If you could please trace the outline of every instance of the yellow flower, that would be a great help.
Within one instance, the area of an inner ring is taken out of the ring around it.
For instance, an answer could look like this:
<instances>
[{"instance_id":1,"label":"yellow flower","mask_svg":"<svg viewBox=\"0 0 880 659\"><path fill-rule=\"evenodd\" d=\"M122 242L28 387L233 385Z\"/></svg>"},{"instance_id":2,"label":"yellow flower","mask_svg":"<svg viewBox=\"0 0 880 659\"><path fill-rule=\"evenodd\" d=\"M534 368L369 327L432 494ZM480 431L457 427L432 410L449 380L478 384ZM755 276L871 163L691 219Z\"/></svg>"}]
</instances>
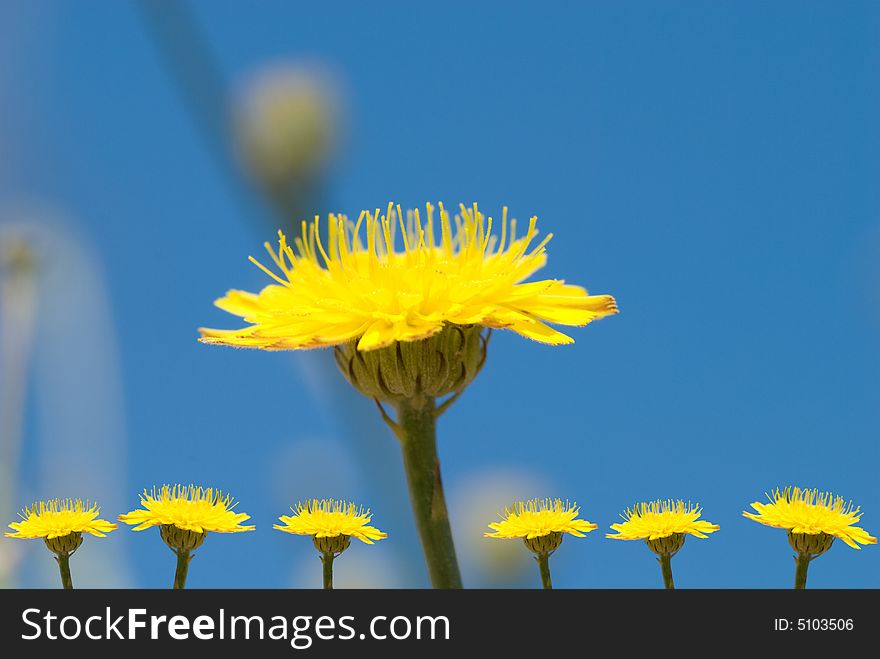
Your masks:
<instances>
[{"instance_id":1,"label":"yellow flower","mask_svg":"<svg viewBox=\"0 0 880 659\"><path fill-rule=\"evenodd\" d=\"M67 498L38 502L24 509L20 514L22 521L9 523L9 527L13 529L15 533L5 533L7 537L32 539L41 538L49 540L75 534L87 533L98 537L105 537L106 533L116 529L116 524L98 518L100 511L99 506L86 504L80 499Z\"/></svg>"},{"instance_id":2,"label":"yellow flower","mask_svg":"<svg viewBox=\"0 0 880 659\"><path fill-rule=\"evenodd\" d=\"M266 242L266 247L281 275L250 259L276 281L257 294L233 289L215 303L219 308L243 318L249 326L233 330L199 329L204 343L273 350L291 350L336 346L356 339L359 351L378 349L396 342L414 341L432 336L448 325L508 328L524 336L546 344L570 344L573 339L546 324L581 326L618 311L614 298L608 295L589 296L584 288L555 280L521 283L546 263L545 247L551 236L530 248L538 232L534 216L524 237L515 237L515 221L508 222L505 208L499 237L492 235L492 218L486 218L476 208L461 207L461 214L453 217L439 204L440 237L435 237L433 205L427 203L425 225L417 209L404 218L401 209L389 204L386 213L363 211L355 225L342 215L329 215L326 248L322 241L318 217L310 226L303 222L302 235L291 248L280 231L277 254ZM402 233L403 252L395 250L397 225ZM366 246L361 237L361 227L365 228Z\"/></svg>"},{"instance_id":3,"label":"yellow flower","mask_svg":"<svg viewBox=\"0 0 880 659\"><path fill-rule=\"evenodd\" d=\"M528 540L552 534L567 533L577 537L583 537L585 533L595 530L598 526L582 519L576 519L580 509L576 504L548 498L549 499L533 499L528 501L515 503L511 508L506 509L502 521L488 524L495 533L485 533L485 537L500 538L522 538Z\"/></svg>"},{"instance_id":4,"label":"yellow flower","mask_svg":"<svg viewBox=\"0 0 880 659\"><path fill-rule=\"evenodd\" d=\"M340 536L357 538L367 544L373 544L373 541L386 538L387 534L368 524L372 518L370 511L357 506L353 503L337 500L321 500L313 499L292 508L293 515L280 517L281 524L274 525L275 529L296 535L309 535L315 538L334 538Z\"/></svg>"},{"instance_id":5,"label":"yellow flower","mask_svg":"<svg viewBox=\"0 0 880 659\"><path fill-rule=\"evenodd\" d=\"M143 509L138 509L119 516L119 520L130 525L135 525L133 530L140 531L151 527L172 525L182 530L203 533L209 532L228 533L254 530L255 526L242 526L241 523L249 519L249 515L232 511L235 505L232 498L215 489L180 485L163 485L160 489L155 488L150 492L144 491L140 498Z\"/></svg>"},{"instance_id":6,"label":"yellow flower","mask_svg":"<svg viewBox=\"0 0 880 659\"><path fill-rule=\"evenodd\" d=\"M777 489L772 494L768 494L769 503L754 502L751 505L758 513L743 512L744 516L765 525L788 530L790 534L818 535L824 534L838 538L854 549L860 549L859 544L875 544L878 540L860 527L854 526L861 518L860 509L829 492L821 493L816 489L804 489L796 487L787 487L782 490Z\"/></svg>"},{"instance_id":7,"label":"yellow flower","mask_svg":"<svg viewBox=\"0 0 880 659\"><path fill-rule=\"evenodd\" d=\"M626 510L622 516L625 521L622 523L612 524L611 528L617 534L607 534L607 537L622 540L654 540L671 536L675 534L690 535L700 538L706 538L708 534L719 530L720 526L700 519L701 507L679 500L656 500L640 503Z\"/></svg>"}]
</instances>

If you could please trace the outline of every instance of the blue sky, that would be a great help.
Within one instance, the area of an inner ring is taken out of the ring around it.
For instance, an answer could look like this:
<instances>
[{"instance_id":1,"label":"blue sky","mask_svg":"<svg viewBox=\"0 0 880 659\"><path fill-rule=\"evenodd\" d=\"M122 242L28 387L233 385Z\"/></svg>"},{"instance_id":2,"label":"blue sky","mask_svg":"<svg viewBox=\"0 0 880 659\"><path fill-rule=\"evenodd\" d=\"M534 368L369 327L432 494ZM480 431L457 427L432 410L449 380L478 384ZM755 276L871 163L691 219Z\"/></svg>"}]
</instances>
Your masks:
<instances>
[{"instance_id":1,"label":"blue sky","mask_svg":"<svg viewBox=\"0 0 880 659\"><path fill-rule=\"evenodd\" d=\"M643 499L677 497L698 501L722 530L709 540L690 541L672 564L681 587L789 587L794 569L784 533L745 520L740 512L775 486L796 484L832 490L862 505L866 529L880 532L880 494L876 478L880 421L880 269L878 38L880 10L875 3L786 2L562 3L551 6L446 3L443 10L413 10L400 3L334 5L335 9L288 3L195 2L194 15L230 89L268 62L314 62L334 73L345 96L344 138L326 187L327 206L352 214L393 200L406 206L477 201L487 212L539 217L539 229L555 233L545 273L618 297L621 314L574 332L575 345L551 349L499 331L493 338L487 367L440 424L440 450L453 513L466 517L473 485L509 472L522 480L522 495L576 498L585 517L606 529L626 506ZM65 231L91 254L106 288L124 425L121 497L131 508L141 488L170 480L218 485L233 493L258 524L258 533L209 539L189 574L191 586L271 587L299 584L316 564L306 543L270 530L294 497L345 496L370 505L390 540L375 547L356 547L342 558L403 585L425 585L395 443L367 402L345 389L327 355L265 354L200 346L195 328L236 323L211 305L228 287L259 288L266 278L247 262L279 224L265 203L206 143L187 111L135 2L78 3L7 3L0 20L15 35L2 47L0 131L0 208L28 202L58 210ZM561 587L655 587L660 572L644 545L608 541L599 532L564 544L553 560L554 582ZM852 550L839 542L811 567L811 587L880 587L880 549ZM31 497L60 495L39 468L47 415L37 379L30 389L19 507ZM172 558L154 535L135 537L125 528L128 573L133 584L160 588L171 578ZM48 556L29 557L23 583L42 583ZM474 568L464 573L470 585L484 583ZM536 587L538 575L527 572L519 583Z\"/></svg>"}]
</instances>

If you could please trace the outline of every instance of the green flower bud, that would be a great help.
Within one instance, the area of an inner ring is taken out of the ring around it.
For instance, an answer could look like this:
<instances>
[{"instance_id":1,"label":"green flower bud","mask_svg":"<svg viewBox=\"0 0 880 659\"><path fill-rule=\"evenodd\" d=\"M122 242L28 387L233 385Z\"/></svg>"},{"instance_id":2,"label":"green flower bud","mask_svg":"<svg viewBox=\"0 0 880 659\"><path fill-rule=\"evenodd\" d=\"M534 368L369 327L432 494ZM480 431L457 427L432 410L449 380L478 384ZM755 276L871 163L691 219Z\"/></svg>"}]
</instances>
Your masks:
<instances>
[{"instance_id":1,"label":"green flower bud","mask_svg":"<svg viewBox=\"0 0 880 659\"><path fill-rule=\"evenodd\" d=\"M323 555L329 555L336 557L344 551L350 546L350 536L341 534L336 536L326 537L321 537L313 536L313 543L317 550Z\"/></svg>"},{"instance_id":2,"label":"green flower bud","mask_svg":"<svg viewBox=\"0 0 880 659\"><path fill-rule=\"evenodd\" d=\"M789 542L792 548L800 555L807 555L814 558L824 553L831 547L834 540L834 536L822 532L814 534L796 533L789 531L788 536Z\"/></svg>"},{"instance_id":3,"label":"green flower bud","mask_svg":"<svg viewBox=\"0 0 880 659\"><path fill-rule=\"evenodd\" d=\"M559 532L551 532L547 534L533 538L524 538L524 542L528 549L537 555L541 556L543 555L548 556L557 550L561 544L563 539L563 533Z\"/></svg>"},{"instance_id":4,"label":"green flower bud","mask_svg":"<svg viewBox=\"0 0 880 659\"><path fill-rule=\"evenodd\" d=\"M44 538L47 548L58 556L66 557L75 552L83 542L82 532L73 532L63 536L52 538Z\"/></svg>"},{"instance_id":5,"label":"green flower bud","mask_svg":"<svg viewBox=\"0 0 880 659\"><path fill-rule=\"evenodd\" d=\"M182 529L173 524L165 524L160 526L160 535L164 542L175 552L190 552L201 546L207 534Z\"/></svg>"},{"instance_id":6,"label":"green flower bud","mask_svg":"<svg viewBox=\"0 0 880 659\"><path fill-rule=\"evenodd\" d=\"M352 341L334 348L338 367L351 384L366 396L390 403L423 398L437 398L462 391L475 377L485 363L487 340L482 334L483 327L478 325L465 326L447 325L439 332L422 340L397 342L383 348L367 351L357 351L357 341Z\"/></svg>"},{"instance_id":7,"label":"green flower bud","mask_svg":"<svg viewBox=\"0 0 880 659\"><path fill-rule=\"evenodd\" d=\"M646 540L647 546L656 554L660 556L666 555L671 557L677 553L683 545L686 537L684 533L674 533L668 536L660 538Z\"/></svg>"}]
</instances>

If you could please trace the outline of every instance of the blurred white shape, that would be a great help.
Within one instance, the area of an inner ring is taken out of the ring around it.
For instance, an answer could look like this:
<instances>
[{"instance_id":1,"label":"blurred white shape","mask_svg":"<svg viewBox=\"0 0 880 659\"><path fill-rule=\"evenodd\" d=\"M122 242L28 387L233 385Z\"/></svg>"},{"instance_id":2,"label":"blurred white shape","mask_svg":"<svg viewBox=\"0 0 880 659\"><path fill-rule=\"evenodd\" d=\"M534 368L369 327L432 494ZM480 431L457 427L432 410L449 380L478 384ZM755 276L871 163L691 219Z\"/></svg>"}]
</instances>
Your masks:
<instances>
[{"instance_id":1,"label":"blurred white shape","mask_svg":"<svg viewBox=\"0 0 880 659\"><path fill-rule=\"evenodd\" d=\"M274 458L272 464L267 471L270 475L273 501L279 515L289 514L289 508L298 502L313 498L352 498L358 493L358 470L350 448L338 441L328 438L309 438L294 441L284 446ZM369 503L356 501L365 505Z\"/></svg>"},{"instance_id":2,"label":"blurred white shape","mask_svg":"<svg viewBox=\"0 0 880 659\"><path fill-rule=\"evenodd\" d=\"M16 540L5 538L0 538L0 588L16 587L14 579L22 553L23 547Z\"/></svg>"},{"instance_id":3,"label":"blurred white shape","mask_svg":"<svg viewBox=\"0 0 880 659\"><path fill-rule=\"evenodd\" d=\"M536 570L532 556L521 541L486 538L484 534L491 531L487 524L497 521L504 509L516 501L546 496L554 491L544 477L520 467L493 467L470 474L451 488L449 506L458 557L465 584L472 587L518 587L528 577L530 570Z\"/></svg>"},{"instance_id":4,"label":"blurred white shape","mask_svg":"<svg viewBox=\"0 0 880 659\"><path fill-rule=\"evenodd\" d=\"M41 3L0 3L0 23L4 35L0 39L0 97L7 101L0 104L0 193L27 185L28 174L40 165L34 155L42 146L40 138L46 133L39 125L39 103L41 86L33 83L46 75L54 58L44 56L52 52L57 41L58 11ZM27 386L27 368L36 300L36 283L30 274L20 269L22 255L32 252L27 236L20 226L0 222L0 353L0 517L0 530L15 517L16 502L11 501L16 489L23 415ZM0 588L12 585L25 543L0 536Z\"/></svg>"},{"instance_id":5,"label":"blurred white shape","mask_svg":"<svg viewBox=\"0 0 880 659\"><path fill-rule=\"evenodd\" d=\"M275 190L293 185L309 185L323 174L337 145L342 104L338 87L329 73L321 68L293 62L279 61L256 70L241 83L233 104L233 127L235 142L240 159L249 173L268 189Z\"/></svg>"},{"instance_id":6,"label":"blurred white shape","mask_svg":"<svg viewBox=\"0 0 880 659\"><path fill-rule=\"evenodd\" d=\"M23 474L13 496L15 509L37 500L58 497L81 497L98 503L110 518L125 505L125 442L122 387L116 339L105 283L98 260L86 243L53 213L32 208L3 215L16 221L0 222L0 236L23 235L36 254L39 309L35 316L32 362L36 417L34 425L23 429L25 452L34 455L38 473ZM125 555L126 537L116 532L108 539L89 538L71 560L75 586L112 587L130 585ZM58 586L57 567L45 548L34 541L27 561L37 569L37 585ZM9 363L6 359L0 367L5 371Z\"/></svg>"},{"instance_id":7,"label":"blurred white shape","mask_svg":"<svg viewBox=\"0 0 880 659\"><path fill-rule=\"evenodd\" d=\"M34 247L23 230L13 226L0 225L0 519L4 524L13 519L13 500L16 490L21 447L21 436L28 379L27 375L33 339L33 331L37 308L37 258ZM11 585L11 580L20 552L19 546L8 540L0 543L0 586Z\"/></svg>"}]
</instances>

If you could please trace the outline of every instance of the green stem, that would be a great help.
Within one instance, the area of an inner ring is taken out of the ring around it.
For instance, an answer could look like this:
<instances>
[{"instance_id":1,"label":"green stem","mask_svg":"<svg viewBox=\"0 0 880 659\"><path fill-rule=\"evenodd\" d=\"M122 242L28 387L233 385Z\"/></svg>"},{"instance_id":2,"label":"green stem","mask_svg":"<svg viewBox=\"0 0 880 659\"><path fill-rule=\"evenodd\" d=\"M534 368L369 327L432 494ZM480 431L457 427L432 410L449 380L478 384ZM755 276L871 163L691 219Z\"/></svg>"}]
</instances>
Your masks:
<instances>
[{"instance_id":1,"label":"green stem","mask_svg":"<svg viewBox=\"0 0 880 659\"><path fill-rule=\"evenodd\" d=\"M544 589L553 589L549 565L549 554L540 554L536 556L539 567L542 583Z\"/></svg>"},{"instance_id":2,"label":"green stem","mask_svg":"<svg viewBox=\"0 0 880 659\"><path fill-rule=\"evenodd\" d=\"M188 573L188 568L192 557L189 551L176 551L177 561L176 573L174 578L173 589L184 589Z\"/></svg>"},{"instance_id":3,"label":"green stem","mask_svg":"<svg viewBox=\"0 0 880 659\"><path fill-rule=\"evenodd\" d=\"M806 589L807 574L809 565L811 558L810 554L800 553L795 557L796 565L796 571L794 589Z\"/></svg>"},{"instance_id":4,"label":"green stem","mask_svg":"<svg viewBox=\"0 0 880 659\"><path fill-rule=\"evenodd\" d=\"M323 588L327 590L333 589L333 567L334 555L331 553L323 553L321 557L323 565Z\"/></svg>"},{"instance_id":5,"label":"green stem","mask_svg":"<svg viewBox=\"0 0 880 659\"><path fill-rule=\"evenodd\" d=\"M69 565L69 554L60 554L56 556L60 571L62 586L65 589L73 589L72 580Z\"/></svg>"},{"instance_id":6,"label":"green stem","mask_svg":"<svg viewBox=\"0 0 880 659\"><path fill-rule=\"evenodd\" d=\"M675 589L671 565L671 559L673 557L669 554L661 554L657 560L660 562L663 579L665 589Z\"/></svg>"},{"instance_id":7,"label":"green stem","mask_svg":"<svg viewBox=\"0 0 880 659\"><path fill-rule=\"evenodd\" d=\"M442 484L440 466L436 446L436 410L434 398L397 403L397 421L412 506L433 588L451 589L462 587Z\"/></svg>"}]
</instances>

